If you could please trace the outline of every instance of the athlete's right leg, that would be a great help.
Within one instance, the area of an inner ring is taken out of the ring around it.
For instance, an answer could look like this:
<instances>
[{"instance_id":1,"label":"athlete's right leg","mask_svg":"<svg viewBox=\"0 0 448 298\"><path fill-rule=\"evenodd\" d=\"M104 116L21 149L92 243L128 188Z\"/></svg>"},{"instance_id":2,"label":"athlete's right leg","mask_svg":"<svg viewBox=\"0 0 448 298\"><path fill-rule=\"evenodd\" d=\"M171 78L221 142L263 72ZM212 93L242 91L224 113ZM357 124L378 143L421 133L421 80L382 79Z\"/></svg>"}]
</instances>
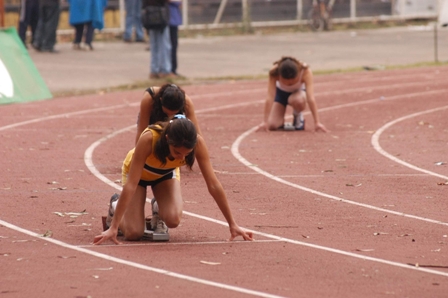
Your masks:
<instances>
[{"instance_id":1,"label":"athlete's right leg","mask_svg":"<svg viewBox=\"0 0 448 298\"><path fill-rule=\"evenodd\" d=\"M306 93L304 90L300 90L291 94L288 99L288 104L292 106L292 107L297 113L300 112L304 111L306 107Z\"/></svg>"},{"instance_id":2,"label":"athlete's right leg","mask_svg":"<svg viewBox=\"0 0 448 298\"><path fill-rule=\"evenodd\" d=\"M306 106L306 94L304 90L300 90L298 91L293 93L289 96L288 100L288 104L292 106L293 108L293 121L292 125L294 126L296 130L304 130L305 128L305 121L303 117L303 113L301 113L305 110Z\"/></svg>"},{"instance_id":3,"label":"athlete's right leg","mask_svg":"<svg viewBox=\"0 0 448 298\"><path fill-rule=\"evenodd\" d=\"M152 187L152 190L157 202L159 208L158 213L160 217L166 224L170 228L176 228L180 223L182 215L183 206L183 202L181 194L180 180L173 178L161 182L156 185Z\"/></svg>"}]
</instances>

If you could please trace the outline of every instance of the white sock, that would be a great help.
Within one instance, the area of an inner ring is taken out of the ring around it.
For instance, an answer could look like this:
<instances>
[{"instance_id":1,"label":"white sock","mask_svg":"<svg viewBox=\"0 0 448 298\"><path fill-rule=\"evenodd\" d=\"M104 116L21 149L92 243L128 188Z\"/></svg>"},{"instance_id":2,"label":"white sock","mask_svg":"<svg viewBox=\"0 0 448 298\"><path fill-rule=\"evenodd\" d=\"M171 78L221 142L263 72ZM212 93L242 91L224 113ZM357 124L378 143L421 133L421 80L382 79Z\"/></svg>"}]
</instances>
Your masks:
<instances>
[{"instance_id":1,"label":"white sock","mask_svg":"<svg viewBox=\"0 0 448 298\"><path fill-rule=\"evenodd\" d=\"M153 213L158 213L159 211L158 204L156 200L153 205L153 210L152 208Z\"/></svg>"},{"instance_id":2,"label":"white sock","mask_svg":"<svg viewBox=\"0 0 448 298\"><path fill-rule=\"evenodd\" d=\"M117 200L113 202L112 203L112 207L115 212L116 209L116 205L117 207L118 200Z\"/></svg>"}]
</instances>

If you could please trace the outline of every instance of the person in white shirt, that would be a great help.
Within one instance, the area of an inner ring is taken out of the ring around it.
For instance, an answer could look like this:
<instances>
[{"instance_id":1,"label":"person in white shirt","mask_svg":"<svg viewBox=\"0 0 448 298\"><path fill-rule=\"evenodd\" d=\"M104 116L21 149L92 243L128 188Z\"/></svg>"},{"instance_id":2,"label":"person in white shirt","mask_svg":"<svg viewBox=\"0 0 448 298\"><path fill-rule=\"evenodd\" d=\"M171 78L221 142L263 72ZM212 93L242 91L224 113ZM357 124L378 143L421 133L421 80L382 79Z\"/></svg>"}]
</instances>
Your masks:
<instances>
[{"instance_id":1,"label":"person in white shirt","mask_svg":"<svg viewBox=\"0 0 448 298\"><path fill-rule=\"evenodd\" d=\"M268 95L265 103L264 116L264 121L260 126L261 129L270 130L305 130L305 121L302 113L308 104L314 120L314 127L315 131L319 131L328 132L325 126L320 122L317 110L317 107L314 96L313 77L312 71L308 65L292 57L283 57L279 60L274 62L274 66L269 72ZM293 107L293 120L292 125L285 125L284 117L286 112L287 104Z\"/></svg>"}]
</instances>

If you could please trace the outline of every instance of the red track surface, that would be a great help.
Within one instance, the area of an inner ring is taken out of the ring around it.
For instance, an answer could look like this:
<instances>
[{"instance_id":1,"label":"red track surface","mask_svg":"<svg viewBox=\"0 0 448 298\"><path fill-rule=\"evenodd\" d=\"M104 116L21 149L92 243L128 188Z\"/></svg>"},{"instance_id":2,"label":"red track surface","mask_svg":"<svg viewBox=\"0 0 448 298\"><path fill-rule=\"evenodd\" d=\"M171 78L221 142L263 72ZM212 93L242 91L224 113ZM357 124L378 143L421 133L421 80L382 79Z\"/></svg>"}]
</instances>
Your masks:
<instances>
[{"instance_id":1,"label":"red track surface","mask_svg":"<svg viewBox=\"0 0 448 298\"><path fill-rule=\"evenodd\" d=\"M448 221L447 217L448 179L448 67L355 73L316 77L316 93L321 119L331 133L314 133L312 117L306 113L306 132L257 132L251 131L262 119L265 82L255 81L184 87L193 98L202 130L208 144L214 167L226 191L238 225L255 232L256 242L227 242L229 230L221 224L224 219L209 194L197 168L192 172L182 169L182 178L185 213L180 227L170 231L171 239L168 243L135 242L122 245L91 246L94 236L101 232L101 216L106 214L109 197L119 186L121 161L133 145L136 118L142 91L65 98L0 107L1 169L0 253L1 269L0 293L2 297L162 297L242 297L251 295L269 297L446 297L448 292ZM73 217L65 213L85 211L84 215ZM50 231L52 238L39 236ZM205 264L201 261L220 263L215 265Z\"/></svg>"}]
</instances>

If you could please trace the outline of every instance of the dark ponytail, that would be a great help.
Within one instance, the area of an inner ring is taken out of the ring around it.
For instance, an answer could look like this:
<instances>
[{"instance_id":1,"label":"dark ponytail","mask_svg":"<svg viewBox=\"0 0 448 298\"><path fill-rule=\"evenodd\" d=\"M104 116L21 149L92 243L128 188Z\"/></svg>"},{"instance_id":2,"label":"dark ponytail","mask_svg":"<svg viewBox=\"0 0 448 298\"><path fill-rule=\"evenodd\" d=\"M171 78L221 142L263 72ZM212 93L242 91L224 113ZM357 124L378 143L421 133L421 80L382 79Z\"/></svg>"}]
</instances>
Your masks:
<instances>
[{"instance_id":1,"label":"dark ponytail","mask_svg":"<svg viewBox=\"0 0 448 298\"><path fill-rule=\"evenodd\" d=\"M276 77L280 76L285 79L291 79L296 77L299 72L303 69L309 68L307 64L296 59L292 57L283 56L280 60L274 62L273 64L278 66L277 67L271 70L269 74Z\"/></svg>"},{"instance_id":2,"label":"dark ponytail","mask_svg":"<svg viewBox=\"0 0 448 298\"><path fill-rule=\"evenodd\" d=\"M150 125L160 121L168 121L167 115L163 112L162 107L166 108L173 111L178 111L182 114L184 113L185 101L185 92L181 88L174 84L164 84L159 90L153 97L154 104L153 105L153 111L150 117Z\"/></svg>"}]
</instances>

